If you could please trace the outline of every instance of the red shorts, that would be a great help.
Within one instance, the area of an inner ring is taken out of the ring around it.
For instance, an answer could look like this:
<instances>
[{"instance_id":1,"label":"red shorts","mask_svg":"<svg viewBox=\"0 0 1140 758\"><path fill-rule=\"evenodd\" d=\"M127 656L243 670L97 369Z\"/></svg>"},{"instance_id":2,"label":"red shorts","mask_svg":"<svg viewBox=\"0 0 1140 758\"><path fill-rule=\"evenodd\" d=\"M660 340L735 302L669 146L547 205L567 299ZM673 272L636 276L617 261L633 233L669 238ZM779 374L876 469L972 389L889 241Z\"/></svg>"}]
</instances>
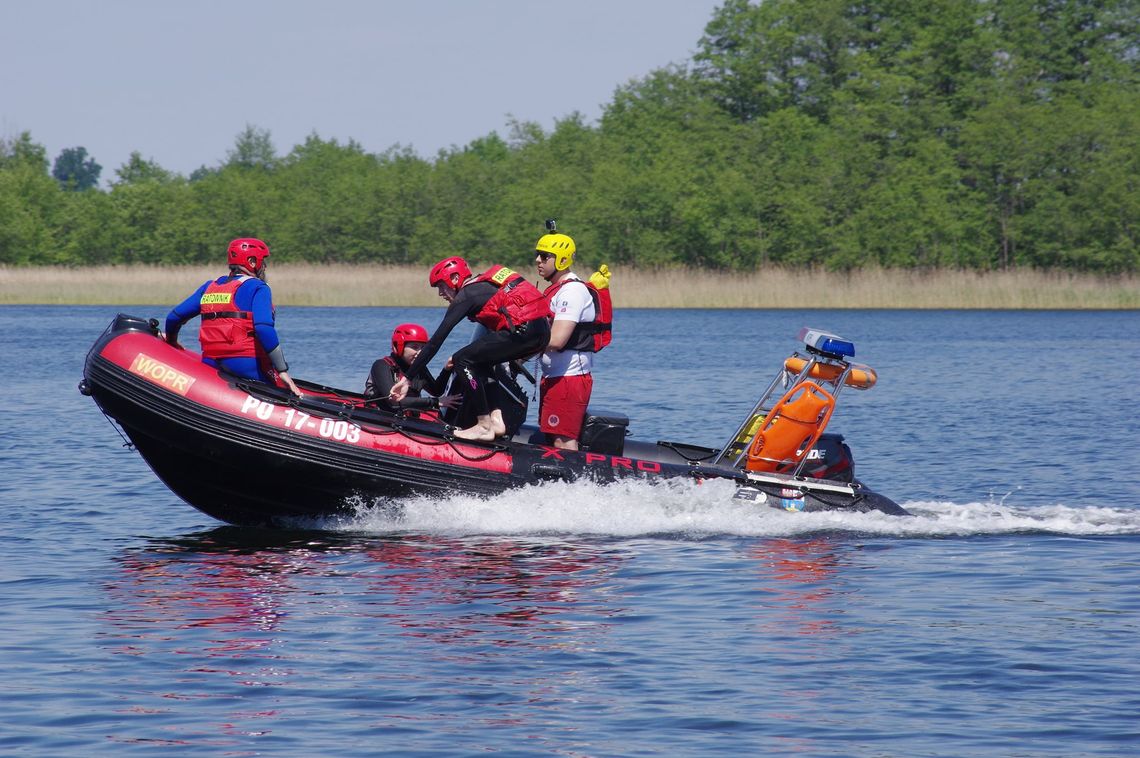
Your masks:
<instances>
[{"instance_id":1,"label":"red shorts","mask_svg":"<svg viewBox=\"0 0 1140 758\"><path fill-rule=\"evenodd\" d=\"M580 435L592 389L592 375L584 374L559 377L542 378L540 383L541 397L539 416L540 432L575 439Z\"/></svg>"}]
</instances>

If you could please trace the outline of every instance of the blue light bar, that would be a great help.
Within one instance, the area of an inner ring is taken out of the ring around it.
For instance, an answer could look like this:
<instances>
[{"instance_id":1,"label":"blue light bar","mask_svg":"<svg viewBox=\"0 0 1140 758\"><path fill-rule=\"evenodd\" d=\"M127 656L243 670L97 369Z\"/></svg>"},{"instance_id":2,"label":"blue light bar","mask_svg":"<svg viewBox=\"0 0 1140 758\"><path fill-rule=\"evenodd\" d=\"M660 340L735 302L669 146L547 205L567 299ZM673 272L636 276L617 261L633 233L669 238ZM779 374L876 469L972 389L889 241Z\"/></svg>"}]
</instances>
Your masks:
<instances>
[{"instance_id":1,"label":"blue light bar","mask_svg":"<svg viewBox=\"0 0 1140 758\"><path fill-rule=\"evenodd\" d=\"M855 347L853 343L835 335L816 329L805 327L800 330L798 338L810 350L834 357L855 357Z\"/></svg>"}]
</instances>

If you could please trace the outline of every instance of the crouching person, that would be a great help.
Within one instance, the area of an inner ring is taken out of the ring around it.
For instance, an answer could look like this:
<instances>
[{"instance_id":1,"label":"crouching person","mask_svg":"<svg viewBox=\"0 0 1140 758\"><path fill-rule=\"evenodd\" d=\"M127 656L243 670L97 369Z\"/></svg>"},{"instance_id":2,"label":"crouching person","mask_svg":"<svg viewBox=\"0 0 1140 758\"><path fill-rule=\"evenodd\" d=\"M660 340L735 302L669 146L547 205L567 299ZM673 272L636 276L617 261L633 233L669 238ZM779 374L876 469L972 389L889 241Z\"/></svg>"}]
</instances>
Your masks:
<instances>
[{"instance_id":1,"label":"crouching person","mask_svg":"<svg viewBox=\"0 0 1140 758\"><path fill-rule=\"evenodd\" d=\"M489 405L486 386L494 366L500 363L527 358L540 352L546 344L550 334L549 305L541 292L516 272L503 266L495 266L475 277L462 257L448 257L434 266L429 274L429 282L449 305L442 321L425 346L409 367L406 377L395 385L390 395L392 400L399 402L406 396L410 386L407 376L417 376L437 352L456 325L465 318L483 325L488 331L455 353L450 360L458 377L457 382L476 417L474 426L454 432L458 439L490 441L508 432L501 409Z\"/></svg>"},{"instance_id":2,"label":"crouching person","mask_svg":"<svg viewBox=\"0 0 1140 758\"><path fill-rule=\"evenodd\" d=\"M389 396L393 387L408 375L409 367L428 341L427 331L421 324L400 324L393 330L391 342L392 349L390 354L374 362L365 386L365 396L369 399L379 400L387 404L394 410L429 411L457 407L461 398L457 395L445 395L447 383L452 374L450 366L446 367L438 377L433 377L425 368L422 374L410 380L408 394L399 402L391 401ZM429 395L423 396L425 390Z\"/></svg>"}]
</instances>

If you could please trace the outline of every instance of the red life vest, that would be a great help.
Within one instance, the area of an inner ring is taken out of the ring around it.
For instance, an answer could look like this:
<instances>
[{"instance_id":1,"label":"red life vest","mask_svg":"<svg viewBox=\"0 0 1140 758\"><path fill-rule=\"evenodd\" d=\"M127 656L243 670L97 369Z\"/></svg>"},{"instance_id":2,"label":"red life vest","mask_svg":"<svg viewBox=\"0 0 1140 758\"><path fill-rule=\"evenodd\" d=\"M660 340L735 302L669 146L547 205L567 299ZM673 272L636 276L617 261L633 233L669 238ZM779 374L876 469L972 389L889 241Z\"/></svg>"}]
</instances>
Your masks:
<instances>
[{"instance_id":1,"label":"red life vest","mask_svg":"<svg viewBox=\"0 0 1140 758\"><path fill-rule=\"evenodd\" d=\"M250 277L240 275L220 285L216 280L211 282L204 291L199 303L201 319L199 337L204 357L215 359L243 357L258 357L258 344L255 338L252 312L236 310L235 299L238 288Z\"/></svg>"},{"instance_id":2,"label":"red life vest","mask_svg":"<svg viewBox=\"0 0 1140 758\"><path fill-rule=\"evenodd\" d=\"M478 276L471 278L471 282L488 281L500 288L484 305L473 319L492 331L508 330L512 331L526 323L536 319L550 316L549 303L540 291L516 272L503 266L495 266Z\"/></svg>"},{"instance_id":3,"label":"red life vest","mask_svg":"<svg viewBox=\"0 0 1140 758\"><path fill-rule=\"evenodd\" d=\"M554 296L563 285L573 282L577 282L585 285L591 296L595 310L594 321L577 323L564 349L589 352L597 352L612 342L612 301L609 288L600 290L591 282L579 279L564 278L560 281L546 288L543 293L549 303L552 303Z\"/></svg>"}]
</instances>

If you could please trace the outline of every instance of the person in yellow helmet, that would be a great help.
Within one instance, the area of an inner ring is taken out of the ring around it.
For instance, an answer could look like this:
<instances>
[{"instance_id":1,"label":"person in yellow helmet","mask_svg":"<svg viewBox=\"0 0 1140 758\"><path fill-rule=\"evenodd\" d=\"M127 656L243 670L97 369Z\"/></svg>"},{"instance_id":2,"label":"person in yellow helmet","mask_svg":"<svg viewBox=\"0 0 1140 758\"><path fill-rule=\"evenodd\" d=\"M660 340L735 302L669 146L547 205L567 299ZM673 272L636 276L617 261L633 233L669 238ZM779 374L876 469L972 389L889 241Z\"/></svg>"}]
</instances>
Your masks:
<instances>
[{"instance_id":1,"label":"person in yellow helmet","mask_svg":"<svg viewBox=\"0 0 1140 758\"><path fill-rule=\"evenodd\" d=\"M574 241L570 236L556 232L553 220L547 220L548 233L538 240L535 250L536 273L550 284L543 292L550 304L552 320L550 341L541 356L542 377L540 383L539 427L553 447L576 450L592 392L594 353L608 343L610 329L608 308L602 307L597 286L578 277L571 269L576 249ZM608 267L594 275L608 288Z\"/></svg>"}]
</instances>

